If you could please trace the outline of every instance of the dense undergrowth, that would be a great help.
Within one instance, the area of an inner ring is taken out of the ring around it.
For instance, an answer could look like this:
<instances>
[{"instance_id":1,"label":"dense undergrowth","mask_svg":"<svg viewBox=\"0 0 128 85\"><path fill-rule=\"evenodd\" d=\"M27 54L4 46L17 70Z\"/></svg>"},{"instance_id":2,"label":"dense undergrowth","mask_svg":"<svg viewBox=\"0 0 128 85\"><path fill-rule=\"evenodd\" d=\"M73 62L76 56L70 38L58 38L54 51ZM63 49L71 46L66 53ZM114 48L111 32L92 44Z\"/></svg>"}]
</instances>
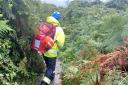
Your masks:
<instances>
[{"instance_id":1,"label":"dense undergrowth","mask_svg":"<svg viewBox=\"0 0 128 85\"><path fill-rule=\"evenodd\" d=\"M43 72L44 66L43 62L43 58L34 52L30 49L30 45L34 31L38 24L48 16L52 11L57 10L61 11L63 16L63 20L59 22L67 29L64 29L66 36L66 40L65 44L63 48L60 52L58 57L63 63L64 72L62 85L128 85L127 80L128 78L127 73L120 70L117 70L118 66L116 66L104 76L104 80L100 81L101 76L99 70L100 64L90 63L90 61L95 61L100 58L97 56L108 54L112 52L117 48L123 45L126 49L128 43L127 39L128 33L128 4L127 0L113 0L110 2L105 4L97 0L94 2L87 2L83 0L75 0L71 2L67 8L57 8L56 6L42 3L38 0L0 0L0 85L33 85L35 77L39 75ZM127 59L127 56L124 57Z\"/></svg>"},{"instance_id":2,"label":"dense undergrowth","mask_svg":"<svg viewBox=\"0 0 128 85\"><path fill-rule=\"evenodd\" d=\"M49 13L52 9L57 8L54 6L45 4L43 5L39 2L41 1L27 0L0 0L0 85L32 85L36 76L43 72L44 66L43 62L43 58L34 52L30 49L30 44L32 39L31 39L34 33L34 31L37 26L41 21L45 19L44 17L46 17L47 13ZM44 7L47 6L51 7L51 9L47 8ZM44 13L45 11L45 15Z\"/></svg>"},{"instance_id":3,"label":"dense undergrowth","mask_svg":"<svg viewBox=\"0 0 128 85\"><path fill-rule=\"evenodd\" d=\"M121 0L113 0L114 3L110 2L111 3L105 4L100 2L90 3L78 1L73 1L65 11L65 16L66 16L65 20L65 24L66 28L65 32L67 36L66 40L65 49L63 55L63 59L62 57L64 64L64 70L65 68L63 79L63 85L128 85L126 83L125 77L127 77L127 72L124 72L124 76L121 76L122 71L117 69L119 66L114 67L117 70L111 70L110 73L106 74L105 80L101 82L99 82L101 74L100 73L99 68L100 68L99 64L91 63L88 65L87 63L93 60L97 59L97 55L106 54L113 51L116 48L123 45L126 46L126 41L124 44L124 37L128 37L128 32L127 23L128 18L127 11L128 13L127 7L127 3L124 1L125 2L118 2ZM86 68L83 67L83 74L79 67L83 66L84 63ZM108 63L113 64L112 60ZM125 5L123 6L122 7L122 3ZM123 84L123 79L125 83ZM127 57L123 59L127 59ZM105 62L105 60L102 61ZM107 64L106 67L108 66L109 67Z\"/></svg>"}]
</instances>

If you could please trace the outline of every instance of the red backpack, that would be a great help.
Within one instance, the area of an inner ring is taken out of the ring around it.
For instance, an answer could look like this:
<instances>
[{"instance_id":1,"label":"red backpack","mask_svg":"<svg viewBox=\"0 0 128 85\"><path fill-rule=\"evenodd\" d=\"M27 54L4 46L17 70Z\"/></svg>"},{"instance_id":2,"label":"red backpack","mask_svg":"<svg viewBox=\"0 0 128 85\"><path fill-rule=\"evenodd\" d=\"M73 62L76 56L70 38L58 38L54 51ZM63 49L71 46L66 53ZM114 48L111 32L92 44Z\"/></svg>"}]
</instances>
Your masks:
<instances>
[{"instance_id":1,"label":"red backpack","mask_svg":"<svg viewBox=\"0 0 128 85\"><path fill-rule=\"evenodd\" d=\"M35 33L31 46L31 48L35 50L39 53L43 53L50 49L50 47L51 49L54 44L54 39L56 28L54 25L47 22L42 22L38 27Z\"/></svg>"}]
</instances>

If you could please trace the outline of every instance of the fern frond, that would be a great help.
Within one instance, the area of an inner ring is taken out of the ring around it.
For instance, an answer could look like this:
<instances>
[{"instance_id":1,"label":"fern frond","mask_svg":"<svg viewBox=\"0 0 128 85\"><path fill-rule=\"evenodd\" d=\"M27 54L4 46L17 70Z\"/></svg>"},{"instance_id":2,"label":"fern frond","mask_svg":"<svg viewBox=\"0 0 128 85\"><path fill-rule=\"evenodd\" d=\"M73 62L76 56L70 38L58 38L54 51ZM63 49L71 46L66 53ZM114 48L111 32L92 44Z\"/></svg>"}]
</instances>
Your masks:
<instances>
[{"instance_id":1,"label":"fern frond","mask_svg":"<svg viewBox=\"0 0 128 85\"><path fill-rule=\"evenodd\" d=\"M4 21L0 20L0 36L1 38L6 37L9 35L9 34L14 32L14 30L9 27L6 23L8 22L6 21Z\"/></svg>"}]
</instances>

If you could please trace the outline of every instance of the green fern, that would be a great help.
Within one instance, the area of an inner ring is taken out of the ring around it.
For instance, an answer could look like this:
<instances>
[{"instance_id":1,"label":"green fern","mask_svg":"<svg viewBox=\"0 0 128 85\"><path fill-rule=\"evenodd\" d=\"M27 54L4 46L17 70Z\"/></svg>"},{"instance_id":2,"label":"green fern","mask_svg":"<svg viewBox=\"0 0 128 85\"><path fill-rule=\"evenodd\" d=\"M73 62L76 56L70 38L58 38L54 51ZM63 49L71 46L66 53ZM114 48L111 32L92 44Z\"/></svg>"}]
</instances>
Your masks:
<instances>
[{"instance_id":1,"label":"green fern","mask_svg":"<svg viewBox=\"0 0 128 85\"><path fill-rule=\"evenodd\" d=\"M7 21L4 21L0 20L0 37L3 38L8 36L9 34L14 32L14 30L10 28L7 24Z\"/></svg>"},{"instance_id":2,"label":"green fern","mask_svg":"<svg viewBox=\"0 0 128 85\"><path fill-rule=\"evenodd\" d=\"M128 85L128 75L125 77L120 81L119 81L118 85Z\"/></svg>"}]
</instances>

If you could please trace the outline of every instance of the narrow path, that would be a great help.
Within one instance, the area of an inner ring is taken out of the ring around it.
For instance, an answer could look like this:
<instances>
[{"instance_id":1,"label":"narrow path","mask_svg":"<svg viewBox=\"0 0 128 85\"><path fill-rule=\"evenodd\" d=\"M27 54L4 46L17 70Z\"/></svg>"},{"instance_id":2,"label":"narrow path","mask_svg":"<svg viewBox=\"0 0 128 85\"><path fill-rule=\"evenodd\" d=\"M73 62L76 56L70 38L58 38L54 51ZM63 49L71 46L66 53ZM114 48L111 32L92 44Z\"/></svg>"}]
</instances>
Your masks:
<instances>
[{"instance_id":1,"label":"narrow path","mask_svg":"<svg viewBox=\"0 0 128 85\"><path fill-rule=\"evenodd\" d=\"M50 85L62 85L62 79L61 81L62 71L62 62L57 61L56 63L55 76L53 83Z\"/></svg>"},{"instance_id":2,"label":"narrow path","mask_svg":"<svg viewBox=\"0 0 128 85\"><path fill-rule=\"evenodd\" d=\"M54 80L51 85L62 85L62 79L61 81L62 71L63 73L62 68L62 62L58 61L56 63L55 73L55 77ZM35 81L34 85L40 85L41 79L41 77L44 75L41 75L35 79Z\"/></svg>"}]
</instances>

